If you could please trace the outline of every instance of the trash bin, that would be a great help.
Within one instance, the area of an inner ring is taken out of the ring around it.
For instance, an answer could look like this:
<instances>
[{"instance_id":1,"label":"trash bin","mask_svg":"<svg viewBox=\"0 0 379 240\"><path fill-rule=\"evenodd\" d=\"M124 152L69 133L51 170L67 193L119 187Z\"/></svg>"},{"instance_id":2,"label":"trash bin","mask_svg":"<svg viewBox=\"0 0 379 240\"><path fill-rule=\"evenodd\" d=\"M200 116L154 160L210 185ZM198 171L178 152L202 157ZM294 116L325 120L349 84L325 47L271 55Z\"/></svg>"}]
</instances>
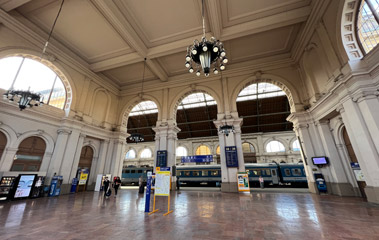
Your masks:
<instances>
[{"instance_id":1,"label":"trash bin","mask_svg":"<svg viewBox=\"0 0 379 240\"><path fill-rule=\"evenodd\" d=\"M79 180L78 182L78 178L73 178L72 180L72 184L70 193L75 193L77 188Z\"/></svg>"},{"instance_id":2,"label":"trash bin","mask_svg":"<svg viewBox=\"0 0 379 240\"><path fill-rule=\"evenodd\" d=\"M317 173L315 174L314 175L316 183L319 193L326 193L327 191L326 183L324 178L322 174Z\"/></svg>"}]
</instances>

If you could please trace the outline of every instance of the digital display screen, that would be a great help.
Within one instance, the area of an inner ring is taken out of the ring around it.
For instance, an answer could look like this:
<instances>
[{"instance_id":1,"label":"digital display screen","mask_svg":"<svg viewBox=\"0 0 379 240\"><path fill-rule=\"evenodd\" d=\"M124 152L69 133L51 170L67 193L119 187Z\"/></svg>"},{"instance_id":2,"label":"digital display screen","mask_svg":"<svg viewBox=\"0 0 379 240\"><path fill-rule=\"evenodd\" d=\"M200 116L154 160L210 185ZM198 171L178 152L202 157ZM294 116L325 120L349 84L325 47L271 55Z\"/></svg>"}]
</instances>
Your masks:
<instances>
[{"instance_id":1,"label":"digital display screen","mask_svg":"<svg viewBox=\"0 0 379 240\"><path fill-rule=\"evenodd\" d=\"M328 164L327 158L325 157L313 157L312 160L315 165L321 165Z\"/></svg>"},{"instance_id":2,"label":"digital display screen","mask_svg":"<svg viewBox=\"0 0 379 240\"><path fill-rule=\"evenodd\" d=\"M18 198L27 197L30 195L31 189L33 185L34 180L36 176L34 175L21 175L20 178L17 188L15 193L14 198Z\"/></svg>"}]
</instances>

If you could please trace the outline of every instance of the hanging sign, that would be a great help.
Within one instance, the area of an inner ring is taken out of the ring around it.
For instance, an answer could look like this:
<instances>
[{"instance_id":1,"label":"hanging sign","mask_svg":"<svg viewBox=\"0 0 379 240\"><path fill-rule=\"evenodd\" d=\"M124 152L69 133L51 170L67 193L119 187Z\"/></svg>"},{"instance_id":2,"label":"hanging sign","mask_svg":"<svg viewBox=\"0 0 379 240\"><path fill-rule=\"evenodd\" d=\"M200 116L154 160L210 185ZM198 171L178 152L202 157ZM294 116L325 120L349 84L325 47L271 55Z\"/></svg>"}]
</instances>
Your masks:
<instances>
[{"instance_id":1,"label":"hanging sign","mask_svg":"<svg viewBox=\"0 0 379 240\"><path fill-rule=\"evenodd\" d=\"M237 174L237 178L238 188L239 192L250 192L249 182L248 175L246 172L238 172Z\"/></svg>"},{"instance_id":2,"label":"hanging sign","mask_svg":"<svg viewBox=\"0 0 379 240\"><path fill-rule=\"evenodd\" d=\"M181 157L181 162L184 163L189 163L193 162L200 163L209 162L213 162L213 155L197 155L195 156L185 156Z\"/></svg>"},{"instance_id":3,"label":"hanging sign","mask_svg":"<svg viewBox=\"0 0 379 240\"><path fill-rule=\"evenodd\" d=\"M167 165L167 151L165 150L160 150L162 151L157 151L157 158L156 167L166 167Z\"/></svg>"},{"instance_id":4,"label":"hanging sign","mask_svg":"<svg viewBox=\"0 0 379 240\"><path fill-rule=\"evenodd\" d=\"M230 146L225 148L226 166L229 167L238 167L238 159L237 150L236 146Z\"/></svg>"},{"instance_id":5,"label":"hanging sign","mask_svg":"<svg viewBox=\"0 0 379 240\"><path fill-rule=\"evenodd\" d=\"M89 172L88 169L82 169L80 174L79 185L85 185L87 181Z\"/></svg>"},{"instance_id":6,"label":"hanging sign","mask_svg":"<svg viewBox=\"0 0 379 240\"><path fill-rule=\"evenodd\" d=\"M156 172L155 185L155 195L158 196L169 196L170 194L170 178L171 180L170 172L170 168L168 167L166 168L160 168L158 171L158 168Z\"/></svg>"}]
</instances>

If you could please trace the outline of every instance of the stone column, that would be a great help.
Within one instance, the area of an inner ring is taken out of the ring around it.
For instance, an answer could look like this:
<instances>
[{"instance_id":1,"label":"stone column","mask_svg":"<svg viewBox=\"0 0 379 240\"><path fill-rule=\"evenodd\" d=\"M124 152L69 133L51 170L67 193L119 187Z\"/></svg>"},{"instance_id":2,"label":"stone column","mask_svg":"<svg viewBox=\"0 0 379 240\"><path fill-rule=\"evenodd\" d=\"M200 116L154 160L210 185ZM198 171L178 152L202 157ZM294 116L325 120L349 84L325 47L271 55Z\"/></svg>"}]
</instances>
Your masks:
<instances>
[{"instance_id":1,"label":"stone column","mask_svg":"<svg viewBox=\"0 0 379 240\"><path fill-rule=\"evenodd\" d=\"M377 138L377 123L378 119L374 119L377 114L378 109L373 109L373 106L376 106L374 99L354 99L347 97L341 101L343 105L339 109L348 134L361 169L365 178L366 185L365 192L369 202L379 203L379 176L378 172L379 166L379 157L378 150L376 147L376 143L372 140ZM358 104L354 101L354 100L358 100ZM371 114L370 111L374 111Z\"/></svg>"},{"instance_id":2,"label":"stone column","mask_svg":"<svg viewBox=\"0 0 379 240\"><path fill-rule=\"evenodd\" d=\"M357 196L352 185L347 178L347 173L345 170L345 165L342 161L338 152L336 144L331 133L329 125L329 121L318 121L318 127L325 153L325 154L329 159L329 165L325 167L328 171L330 175L330 185L332 189L331 193L341 196Z\"/></svg>"},{"instance_id":3,"label":"stone column","mask_svg":"<svg viewBox=\"0 0 379 240\"><path fill-rule=\"evenodd\" d=\"M242 147L241 134L241 130L242 118L232 118L231 115L229 119L224 119L213 121L217 129L221 126L225 125L229 125L234 127L234 132L232 132L227 136L224 134L219 132L218 136L219 136L220 149L221 167L221 177L222 181L221 186L221 191L226 192L238 192L237 175L238 172L245 172L245 168ZM238 162L238 168L229 168L226 166L226 162L225 147L229 146L236 146L237 150Z\"/></svg>"},{"instance_id":4,"label":"stone column","mask_svg":"<svg viewBox=\"0 0 379 240\"><path fill-rule=\"evenodd\" d=\"M114 140L113 153L111 162L112 162L111 166L110 167L110 172L112 175L112 180L114 176L120 176L121 178L123 164L124 158L124 151L126 144L126 138L120 136L118 139Z\"/></svg>"},{"instance_id":5,"label":"stone column","mask_svg":"<svg viewBox=\"0 0 379 240\"><path fill-rule=\"evenodd\" d=\"M171 175L172 173L172 167L177 165L176 164L176 151L177 133L181 130L174 123L170 122L157 122L157 127L153 128L155 132L155 148L156 146L154 157L155 155L154 164L154 171L155 173L156 163L156 159L157 151L161 151L166 150L167 152L167 167L171 167ZM171 190L175 190L176 188L176 177L172 177L171 182Z\"/></svg>"},{"instance_id":6,"label":"stone column","mask_svg":"<svg viewBox=\"0 0 379 240\"><path fill-rule=\"evenodd\" d=\"M52 177L54 174L59 175L59 171L62 163L64 159L64 155L66 150L68 138L72 131L70 130L64 129L60 129L57 131L58 135L57 139L52 158L49 165L46 177L45 184L45 185L49 185Z\"/></svg>"},{"instance_id":7,"label":"stone column","mask_svg":"<svg viewBox=\"0 0 379 240\"><path fill-rule=\"evenodd\" d=\"M80 157L83 146L84 140L86 137L86 135L84 134L80 134L79 137L77 144L76 150L74 156L74 160L73 158L72 164L70 167L69 183L70 182L71 182L73 178L75 178L77 173L78 165L79 165Z\"/></svg>"},{"instance_id":8,"label":"stone column","mask_svg":"<svg viewBox=\"0 0 379 240\"><path fill-rule=\"evenodd\" d=\"M100 144L99 156L99 160L97 165L96 166L96 175L99 174L105 174L105 166L107 153L108 147L110 141L108 140L102 140Z\"/></svg>"},{"instance_id":9,"label":"stone column","mask_svg":"<svg viewBox=\"0 0 379 240\"><path fill-rule=\"evenodd\" d=\"M17 153L18 149L19 148L13 148L7 147L9 148L5 148L3 154L3 160L0 164L0 170L1 172L5 172L10 171L12 165L14 160L15 154Z\"/></svg>"}]
</instances>

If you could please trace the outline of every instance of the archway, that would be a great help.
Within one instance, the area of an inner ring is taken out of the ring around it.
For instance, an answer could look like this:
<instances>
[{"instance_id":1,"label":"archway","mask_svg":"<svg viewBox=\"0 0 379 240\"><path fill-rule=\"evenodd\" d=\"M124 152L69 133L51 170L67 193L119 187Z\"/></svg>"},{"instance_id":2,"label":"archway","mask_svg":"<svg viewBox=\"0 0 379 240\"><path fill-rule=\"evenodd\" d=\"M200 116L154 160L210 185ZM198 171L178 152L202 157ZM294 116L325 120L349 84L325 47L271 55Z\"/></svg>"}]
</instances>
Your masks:
<instances>
[{"instance_id":1,"label":"archway","mask_svg":"<svg viewBox=\"0 0 379 240\"><path fill-rule=\"evenodd\" d=\"M42 161L46 148L46 142L41 138L36 136L32 136L25 139L20 143L18 147L18 151L17 151L10 171L30 171L35 172L39 171Z\"/></svg>"},{"instance_id":2,"label":"archway","mask_svg":"<svg viewBox=\"0 0 379 240\"><path fill-rule=\"evenodd\" d=\"M2 157L4 151L7 144L7 140L6 135L2 132L0 130L0 159L1 161Z\"/></svg>"},{"instance_id":3,"label":"archway","mask_svg":"<svg viewBox=\"0 0 379 240\"><path fill-rule=\"evenodd\" d=\"M83 191L85 191L87 188L89 178L89 174L91 171L92 162L94 154L94 150L89 146L84 146L81 151L80 160L79 159L77 178L80 179L80 174L82 170L87 170L88 172L87 179L84 185L82 183L83 187L78 187L77 190L78 192Z\"/></svg>"}]
</instances>

